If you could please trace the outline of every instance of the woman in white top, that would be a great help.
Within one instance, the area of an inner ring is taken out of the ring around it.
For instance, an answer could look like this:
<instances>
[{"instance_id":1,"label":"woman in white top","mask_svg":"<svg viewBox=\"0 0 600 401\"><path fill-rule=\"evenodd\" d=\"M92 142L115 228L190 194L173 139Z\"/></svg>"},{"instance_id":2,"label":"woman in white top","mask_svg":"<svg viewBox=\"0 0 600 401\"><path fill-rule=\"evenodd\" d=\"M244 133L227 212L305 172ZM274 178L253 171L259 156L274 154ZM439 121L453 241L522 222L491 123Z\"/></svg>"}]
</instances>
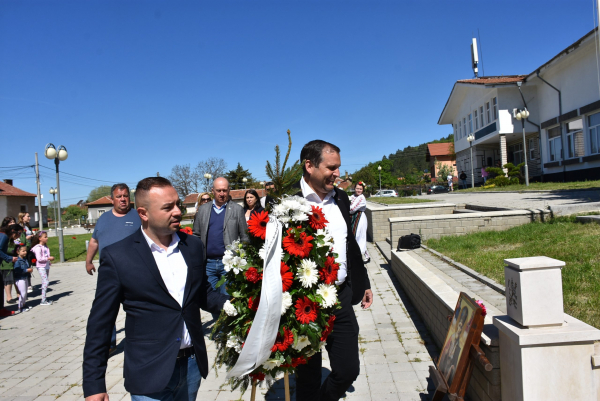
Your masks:
<instances>
[{"instance_id":1,"label":"woman in white top","mask_svg":"<svg viewBox=\"0 0 600 401\"><path fill-rule=\"evenodd\" d=\"M359 246L363 257L363 260L366 264L370 259L370 257L366 247L367 237L367 229L368 223L367 218L364 212L366 209L366 199L364 195L365 183L359 180L355 187L355 194L350 197L351 204L350 207L350 213L352 217L352 230Z\"/></svg>"}]
</instances>

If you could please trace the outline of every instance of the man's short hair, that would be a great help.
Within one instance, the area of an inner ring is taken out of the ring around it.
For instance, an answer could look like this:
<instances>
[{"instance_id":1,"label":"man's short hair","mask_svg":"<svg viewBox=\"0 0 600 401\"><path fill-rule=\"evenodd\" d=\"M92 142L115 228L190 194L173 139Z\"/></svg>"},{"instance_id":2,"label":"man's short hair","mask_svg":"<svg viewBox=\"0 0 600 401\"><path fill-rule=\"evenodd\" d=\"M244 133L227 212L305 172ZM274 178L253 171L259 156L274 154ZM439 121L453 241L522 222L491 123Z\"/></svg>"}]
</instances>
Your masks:
<instances>
[{"instance_id":1,"label":"man's short hair","mask_svg":"<svg viewBox=\"0 0 600 401\"><path fill-rule=\"evenodd\" d=\"M118 190L122 190L126 189L129 195L130 191L130 190L127 184L123 183L116 183L118 184L114 184L111 188L111 192L110 197L113 198L114 191Z\"/></svg>"},{"instance_id":2,"label":"man's short hair","mask_svg":"<svg viewBox=\"0 0 600 401\"><path fill-rule=\"evenodd\" d=\"M340 148L332 144L322 140L313 140L304 145L301 151L300 158L302 165L303 173L306 173L305 160L309 160L315 167L318 167L322 161L323 157L322 158L323 149L328 147L339 154L340 152Z\"/></svg>"},{"instance_id":3,"label":"man's short hair","mask_svg":"<svg viewBox=\"0 0 600 401\"><path fill-rule=\"evenodd\" d=\"M153 188L156 187L167 187L172 186L171 182L167 179L163 177L149 177L143 179L139 181L136 187L136 198L143 196Z\"/></svg>"},{"instance_id":4,"label":"man's short hair","mask_svg":"<svg viewBox=\"0 0 600 401\"><path fill-rule=\"evenodd\" d=\"M275 184L271 181L269 181L265 183L265 187L268 186L273 185Z\"/></svg>"}]
</instances>

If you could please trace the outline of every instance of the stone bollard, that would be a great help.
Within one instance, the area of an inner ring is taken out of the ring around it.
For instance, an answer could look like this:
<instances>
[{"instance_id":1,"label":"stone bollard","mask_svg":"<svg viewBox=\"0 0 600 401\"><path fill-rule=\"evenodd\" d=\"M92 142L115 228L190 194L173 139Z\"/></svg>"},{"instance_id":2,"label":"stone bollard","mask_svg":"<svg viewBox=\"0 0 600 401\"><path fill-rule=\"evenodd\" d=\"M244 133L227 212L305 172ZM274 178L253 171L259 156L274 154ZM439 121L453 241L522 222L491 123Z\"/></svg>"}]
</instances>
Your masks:
<instances>
[{"instance_id":1,"label":"stone bollard","mask_svg":"<svg viewBox=\"0 0 600 401\"><path fill-rule=\"evenodd\" d=\"M595 355L595 347L594 342L600 340L600 331L564 313L563 307L561 269L565 266L564 262L546 257L505 259L506 306L508 315L494 317L493 321L499 332L499 344L502 399L514 401L553 400L600 400L600 356Z\"/></svg>"}]
</instances>

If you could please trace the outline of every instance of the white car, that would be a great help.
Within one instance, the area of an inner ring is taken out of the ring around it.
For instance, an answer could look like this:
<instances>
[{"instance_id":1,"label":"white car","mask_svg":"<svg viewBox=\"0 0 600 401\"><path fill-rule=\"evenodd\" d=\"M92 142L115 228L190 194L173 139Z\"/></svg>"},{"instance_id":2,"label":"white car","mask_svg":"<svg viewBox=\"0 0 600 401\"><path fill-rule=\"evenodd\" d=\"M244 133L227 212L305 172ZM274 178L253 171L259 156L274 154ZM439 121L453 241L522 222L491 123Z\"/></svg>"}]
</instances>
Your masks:
<instances>
[{"instance_id":1,"label":"white car","mask_svg":"<svg viewBox=\"0 0 600 401\"><path fill-rule=\"evenodd\" d=\"M372 197L397 197L399 196L397 192L394 190L381 190L376 193L377 194L372 195Z\"/></svg>"}]
</instances>

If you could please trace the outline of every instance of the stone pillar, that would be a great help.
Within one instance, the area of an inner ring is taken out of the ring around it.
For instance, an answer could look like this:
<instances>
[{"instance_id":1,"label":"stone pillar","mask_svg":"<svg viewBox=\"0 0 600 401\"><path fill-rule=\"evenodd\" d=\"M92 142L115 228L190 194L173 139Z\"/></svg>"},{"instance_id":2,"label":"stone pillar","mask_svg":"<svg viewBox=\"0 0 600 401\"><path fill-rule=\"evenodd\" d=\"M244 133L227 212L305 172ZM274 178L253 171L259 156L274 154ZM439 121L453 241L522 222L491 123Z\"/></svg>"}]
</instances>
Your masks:
<instances>
[{"instance_id":1,"label":"stone pillar","mask_svg":"<svg viewBox=\"0 0 600 401\"><path fill-rule=\"evenodd\" d=\"M501 166L503 166L508 162L507 155L506 137L504 133L499 135L500 145ZM505 174L509 171L507 169L503 168L503 170Z\"/></svg>"},{"instance_id":2,"label":"stone pillar","mask_svg":"<svg viewBox=\"0 0 600 401\"><path fill-rule=\"evenodd\" d=\"M546 257L532 257L528 258L505 259L506 306L508 315L493 317L493 323L499 330L501 385L502 399L514 401L561 400L597 400L600 393L598 378L599 358L594 342L600 340L600 331L568 315L563 313L561 269L566 263Z\"/></svg>"}]
</instances>

